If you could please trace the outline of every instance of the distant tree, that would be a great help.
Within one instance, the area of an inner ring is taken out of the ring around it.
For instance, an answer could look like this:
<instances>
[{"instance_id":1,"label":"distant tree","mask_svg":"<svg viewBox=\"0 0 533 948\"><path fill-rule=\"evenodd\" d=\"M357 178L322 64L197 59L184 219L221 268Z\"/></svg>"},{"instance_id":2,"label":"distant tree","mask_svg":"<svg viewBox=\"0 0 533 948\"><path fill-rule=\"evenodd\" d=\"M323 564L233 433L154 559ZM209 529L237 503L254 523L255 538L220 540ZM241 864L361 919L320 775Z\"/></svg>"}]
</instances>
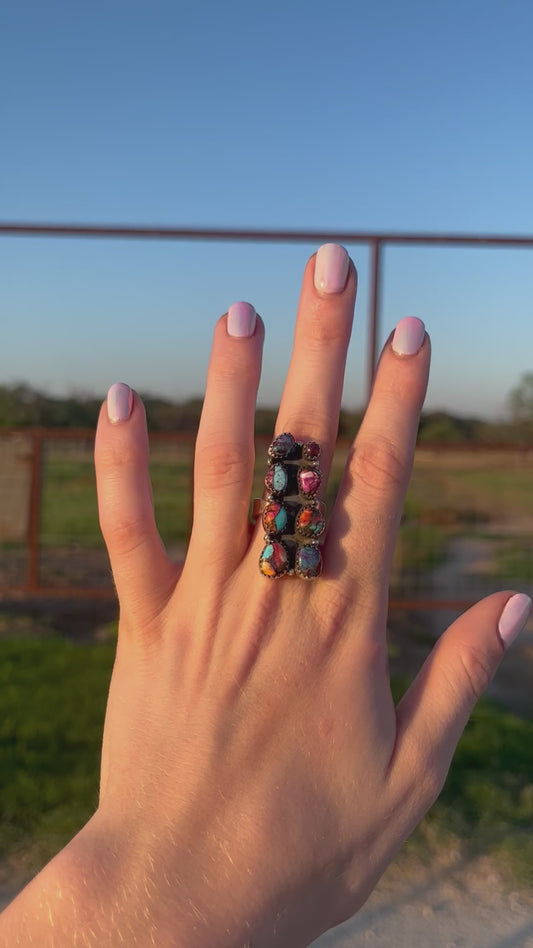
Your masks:
<instances>
[{"instance_id":1,"label":"distant tree","mask_svg":"<svg viewBox=\"0 0 533 948\"><path fill-rule=\"evenodd\" d=\"M508 403L511 417L514 422L528 422L533 423L533 372L527 372L522 375L518 384L509 394L508 399Z\"/></svg>"},{"instance_id":2,"label":"distant tree","mask_svg":"<svg viewBox=\"0 0 533 948\"><path fill-rule=\"evenodd\" d=\"M523 444L530 444L533 440L533 372L526 372L520 378L518 385L509 392L507 402L515 440Z\"/></svg>"}]
</instances>

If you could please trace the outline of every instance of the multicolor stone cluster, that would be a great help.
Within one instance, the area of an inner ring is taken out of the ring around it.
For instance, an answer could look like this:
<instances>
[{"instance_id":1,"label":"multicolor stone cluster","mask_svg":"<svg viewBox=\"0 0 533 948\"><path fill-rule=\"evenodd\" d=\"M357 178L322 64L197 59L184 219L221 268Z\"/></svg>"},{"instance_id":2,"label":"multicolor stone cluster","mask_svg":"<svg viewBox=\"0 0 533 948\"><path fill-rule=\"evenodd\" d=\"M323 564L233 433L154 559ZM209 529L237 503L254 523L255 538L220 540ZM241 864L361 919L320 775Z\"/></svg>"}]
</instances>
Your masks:
<instances>
[{"instance_id":1,"label":"multicolor stone cluster","mask_svg":"<svg viewBox=\"0 0 533 948\"><path fill-rule=\"evenodd\" d=\"M321 483L321 472L318 465L321 447L315 442L297 442L291 434L283 433L274 440L268 450L268 466L265 483L268 494L262 516L266 544L260 556L259 565L261 573L269 578L275 579L287 574L294 574L303 579L314 579L320 575L322 568L322 560L318 542L325 529L324 505L315 499Z\"/></svg>"}]
</instances>

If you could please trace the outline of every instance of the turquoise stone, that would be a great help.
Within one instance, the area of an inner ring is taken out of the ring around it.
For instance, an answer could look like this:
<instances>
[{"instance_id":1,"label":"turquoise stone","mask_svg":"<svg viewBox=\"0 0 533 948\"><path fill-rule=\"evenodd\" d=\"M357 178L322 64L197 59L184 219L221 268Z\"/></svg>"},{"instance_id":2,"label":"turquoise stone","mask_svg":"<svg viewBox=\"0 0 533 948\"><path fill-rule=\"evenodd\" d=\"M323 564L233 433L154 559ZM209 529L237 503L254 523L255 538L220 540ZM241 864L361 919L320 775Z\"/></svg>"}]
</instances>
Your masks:
<instances>
[{"instance_id":1,"label":"turquoise stone","mask_svg":"<svg viewBox=\"0 0 533 948\"><path fill-rule=\"evenodd\" d=\"M269 467L265 478L265 485L269 493L279 494L281 495L287 493L288 481L288 472L284 465L277 463L279 464L274 464Z\"/></svg>"},{"instance_id":2,"label":"turquoise stone","mask_svg":"<svg viewBox=\"0 0 533 948\"><path fill-rule=\"evenodd\" d=\"M281 543L275 541L271 541L265 545L260 557L259 566L261 573L269 578L277 578L285 574L289 568L289 561L288 552L285 546Z\"/></svg>"},{"instance_id":3,"label":"turquoise stone","mask_svg":"<svg viewBox=\"0 0 533 948\"><path fill-rule=\"evenodd\" d=\"M298 576L305 579L312 579L316 578L321 574L322 568L322 560L321 553L318 547L313 545L302 545L297 551L296 555L295 570Z\"/></svg>"},{"instance_id":4,"label":"turquoise stone","mask_svg":"<svg viewBox=\"0 0 533 948\"><path fill-rule=\"evenodd\" d=\"M263 528L268 535L275 535L285 532L288 520L288 513L286 508L279 502L275 501L267 504L263 513Z\"/></svg>"}]
</instances>

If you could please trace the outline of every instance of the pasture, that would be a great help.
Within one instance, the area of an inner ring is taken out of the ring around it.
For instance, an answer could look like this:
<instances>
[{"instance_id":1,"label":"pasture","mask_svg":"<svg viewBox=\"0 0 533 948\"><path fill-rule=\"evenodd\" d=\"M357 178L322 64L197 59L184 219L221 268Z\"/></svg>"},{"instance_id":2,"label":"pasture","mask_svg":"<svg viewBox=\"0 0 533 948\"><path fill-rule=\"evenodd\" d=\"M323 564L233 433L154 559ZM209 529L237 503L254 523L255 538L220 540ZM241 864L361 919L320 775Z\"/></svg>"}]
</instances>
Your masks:
<instances>
[{"instance_id":1,"label":"pasture","mask_svg":"<svg viewBox=\"0 0 533 948\"><path fill-rule=\"evenodd\" d=\"M55 627L54 615L25 614L23 605L0 605L0 863L4 875L26 877L37 869L87 820L97 803L99 750L107 689L113 661L116 624L95 624L95 635L77 637L76 628ZM392 575L392 596L470 597L509 585L529 592L533 577L533 456L523 452L432 450L418 450L399 535ZM512 694L500 704L484 701L479 705L463 737L443 794L409 845L429 858L445 845L466 853L489 853L511 880L533 885L533 711L529 692L520 714L512 713ZM74 574L76 584L109 583L108 567L98 525L92 456L88 445L48 442L44 456L40 542L41 568L47 580L68 587ZM152 449L151 468L156 515L162 537L175 557L184 556L192 515L192 444L155 442ZM391 661L394 696L399 696L435 637L426 615L391 615ZM340 448L335 457L326 500L330 510L342 475L346 449ZM0 547L0 581L23 551L20 547L5 543ZM262 492L264 447L260 445L253 495ZM532 645L525 644L519 660L533 665Z\"/></svg>"}]
</instances>

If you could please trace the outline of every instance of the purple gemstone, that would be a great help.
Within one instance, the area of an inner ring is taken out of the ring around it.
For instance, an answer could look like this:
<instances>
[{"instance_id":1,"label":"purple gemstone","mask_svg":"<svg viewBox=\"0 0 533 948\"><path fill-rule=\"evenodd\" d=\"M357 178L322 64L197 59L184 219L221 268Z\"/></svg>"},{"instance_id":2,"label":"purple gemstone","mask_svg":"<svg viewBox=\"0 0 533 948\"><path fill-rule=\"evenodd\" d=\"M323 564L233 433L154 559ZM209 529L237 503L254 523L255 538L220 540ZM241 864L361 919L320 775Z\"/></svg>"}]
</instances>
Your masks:
<instances>
[{"instance_id":1,"label":"purple gemstone","mask_svg":"<svg viewBox=\"0 0 533 948\"><path fill-rule=\"evenodd\" d=\"M317 546L311 545L304 545L299 548L296 554L295 571L300 578L309 579L317 578L321 574L322 568L322 559L320 550Z\"/></svg>"},{"instance_id":2,"label":"purple gemstone","mask_svg":"<svg viewBox=\"0 0 533 948\"><path fill-rule=\"evenodd\" d=\"M321 482L321 471L317 468L300 468L298 472L298 484L301 495L305 497L313 497L319 489Z\"/></svg>"},{"instance_id":3,"label":"purple gemstone","mask_svg":"<svg viewBox=\"0 0 533 948\"><path fill-rule=\"evenodd\" d=\"M268 450L269 456L274 459L287 459L295 456L296 448L296 443L294 437L289 433L283 433L274 439Z\"/></svg>"}]
</instances>

